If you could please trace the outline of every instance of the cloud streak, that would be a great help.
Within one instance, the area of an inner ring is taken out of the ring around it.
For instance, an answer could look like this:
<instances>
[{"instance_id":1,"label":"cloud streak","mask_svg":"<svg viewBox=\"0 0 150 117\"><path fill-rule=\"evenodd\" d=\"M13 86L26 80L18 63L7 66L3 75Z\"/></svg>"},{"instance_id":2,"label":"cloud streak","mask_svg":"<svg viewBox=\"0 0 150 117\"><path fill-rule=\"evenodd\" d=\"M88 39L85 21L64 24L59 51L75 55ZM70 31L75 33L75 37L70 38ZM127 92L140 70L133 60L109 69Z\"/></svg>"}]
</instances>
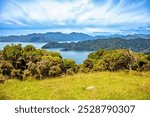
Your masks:
<instances>
[{"instance_id":1,"label":"cloud streak","mask_svg":"<svg viewBox=\"0 0 150 117\"><path fill-rule=\"evenodd\" d=\"M140 27L145 27L145 30L150 23L150 4L149 0L133 0L135 1L127 0L72 0L1 0L0 5L0 30L9 29L51 29L49 30L57 29L61 31L62 29L66 29L71 31L74 29L80 30L81 29L88 32L89 29L94 32L95 30L98 31L107 31L111 32L111 30L129 30Z\"/></svg>"}]
</instances>

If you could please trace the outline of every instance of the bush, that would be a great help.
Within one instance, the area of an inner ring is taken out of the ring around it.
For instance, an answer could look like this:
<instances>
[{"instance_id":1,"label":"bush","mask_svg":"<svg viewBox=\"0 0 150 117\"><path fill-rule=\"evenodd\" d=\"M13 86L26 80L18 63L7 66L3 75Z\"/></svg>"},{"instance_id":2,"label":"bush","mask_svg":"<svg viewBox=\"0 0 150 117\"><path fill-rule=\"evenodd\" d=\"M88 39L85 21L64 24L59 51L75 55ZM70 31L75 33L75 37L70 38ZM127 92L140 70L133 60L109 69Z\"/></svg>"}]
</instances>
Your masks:
<instances>
[{"instance_id":1,"label":"bush","mask_svg":"<svg viewBox=\"0 0 150 117\"><path fill-rule=\"evenodd\" d=\"M36 51L36 48L35 47L31 45L27 45L26 48L25 46L23 50L26 52L29 52Z\"/></svg>"},{"instance_id":2,"label":"bush","mask_svg":"<svg viewBox=\"0 0 150 117\"><path fill-rule=\"evenodd\" d=\"M3 84L5 82L5 78L1 73L0 75L0 84Z\"/></svg>"},{"instance_id":3,"label":"bush","mask_svg":"<svg viewBox=\"0 0 150 117\"><path fill-rule=\"evenodd\" d=\"M3 60L1 60L0 63L0 74L2 74L4 76L10 76L11 75L11 71L13 68L12 64L10 62Z\"/></svg>"},{"instance_id":4,"label":"bush","mask_svg":"<svg viewBox=\"0 0 150 117\"><path fill-rule=\"evenodd\" d=\"M133 66L132 66L134 70L143 71L149 71L150 69L150 61L145 59L146 58L141 57L143 58L139 58L136 62L134 62Z\"/></svg>"},{"instance_id":5,"label":"bush","mask_svg":"<svg viewBox=\"0 0 150 117\"><path fill-rule=\"evenodd\" d=\"M21 44L17 44L19 45L8 45L4 47L3 52L3 58L4 56L5 60L8 60L12 62L12 63L16 61L20 56L21 58L22 49Z\"/></svg>"},{"instance_id":6,"label":"bush","mask_svg":"<svg viewBox=\"0 0 150 117\"><path fill-rule=\"evenodd\" d=\"M53 66L51 67L50 68L48 74L49 77L54 77L60 75L61 71L62 73L60 66Z\"/></svg>"},{"instance_id":7,"label":"bush","mask_svg":"<svg viewBox=\"0 0 150 117\"><path fill-rule=\"evenodd\" d=\"M41 61L36 64L37 76L38 79L43 79L45 77L54 77L60 75L61 71L62 71L61 68L62 62L60 58L56 57L49 57L49 58L41 60Z\"/></svg>"},{"instance_id":8,"label":"bush","mask_svg":"<svg viewBox=\"0 0 150 117\"><path fill-rule=\"evenodd\" d=\"M48 77L54 77L58 76L62 74L68 74L70 75L76 73L80 70L80 71L85 73L93 71L107 71L105 70L111 71L124 70L131 71L129 70L149 71L150 69L150 55L139 54L131 51L129 50L104 50L102 49L95 52L90 53L88 57L81 66L77 65L75 61L71 59L62 59L60 53L37 49L31 45L29 45L23 48L20 44L18 45L9 45L5 47L3 51L0 51L0 74L4 76L6 76L10 78L17 78L21 80L25 80L28 76L33 76L37 78L38 79L42 79Z\"/></svg>"},{"instance_id":9,"label":"bush","mask_svg":"<svg viewBox=\"0 0 150 117\"><path fill-rule=\"evenodd\" d=\"M89 71L92 69L87 68L83 65L80 65L80 67L79 71L85 73L91 72Z\"/></svg>"},{"instance_id":10,"label":"bush","mask_svg":"<svg viewBox=\"0 0 150 117\"><path fill-rule=\"evenodd\" d=\"M21 80L22 80L26 79L29 75L34 76L39 79L42 79L46 77L54 77L59 75L62 73L62 69L63 63L61 55L57 52L54 52L38 49L31 45L27 45L26 47L22 47L21 44L17 44L19 45L8 45L4 47L3 51L0 51L0 73L4 75L4 76L8 76L13 78L17 78ZM70 61L71 63L68 69L70 68L74 68L74 72L76 72L75 65L76 67L76 63L74 61ZM67 67L69 64L68 62L68 64Z\"/></svg>"},{"instance_id":11,"label":"bush","mask_svg":"<svg viewBox=\"0 0 150 117\"><path fill-rule=\"evenodd\" d=\"M78 67L78 66L74 60L70 59L64 59L63 62L62 66L62 70L63 72L68 74L69 72L68 71L72 72L73 73L77 73L79 68Z\"/></svg>"},{"instance_id":12,"label":"bush","mask_svg":"<svg viewBox=\"0 0 150 117\"><path fill-rule=\"evenodd\" d=\"M20 80L23 80L23 74L21 70L17 69L13 69L11 73L11 77L14 78L16 78Z\"/></svg>"},{"instance_id":13,"label":"bush","mask_svg":"<svg viewBox=\"0 0 150 117\"><path fill-rule=\"evenodd\" d=\"M93 71L104 71L109 69L109 63L107 61L103 60L99 60L96 65L95 63L94 66L92 70Z\"/></svg>"},{"instance_id":14,"label":"bush","mask_svg":"<svg viewBox=\"0 0 150 117\"><path fill-rule=\"evenodd\" d=\"M23 58L26 62L26 63L31 62L36 63L41 60L41 59L43 55L43 51L41 50L30 49L33 51L29 51L29 49L25 50L27 49L25 49L22 54Z\"/></svg>"},{"instance_id":15,"label":"bush","mask_svg":"<svg viewBox=\"0 0 150 117\"><path fill-rule=\"evenodd\" d=\"M29 70L25 70L23 73L22 80L26 80L27 78L27 77L31 76L31 72Z\"/></svg>"},{"instance_id":16,"label":"bush","mask_svg":"<svg viewBox=\"0 0 150 117\"><path fill-rule=\"evenodd\" d=\"M37 70L35 69L37 69L37 65L35 63L31 62L30 61L27 65L28 69L33 77L35 75L37 74Z\"/></svg>"},{"instance_id":17,"label":"bush","mask_svg":"<svg viewBox=\"0 0 150 117\"><path fill-rule=\"evenodd\" d=\"M85 63L83 63L85 68L93 69L91 68L93 68L94 60L90 58L87 59L83 62Z\"/></svg>"},{"instance_id":18,"label":"bush","mask_svg":"<svg viewBox=\"0 0 150 117\"><path fill-rule=\"evenodd\" d=\"M69 68L68 70L67 68L66 74L71 75L73 75L75 73L73 68Z\"/></svg>"},{"instance_id":19,"label":"bush","mask_svg":"<svg viewBox=\"0 0 150 117\"><path fill-rule=\"evenodd\" d=\"M132 70L132 65L135 60L135 53L129 50L99 50L99 51L91 53L88 57L84 62L84 67L90 69L92 71L102 71L106 70L110 71L125 70Z\"/></svg>"},{"instance_id":20,"label":"bush","mask_svg":"<svg viewBox=\"0 0 150 117\"><path fill-rule=\"evenodd\" d=\"M49 61L45 60L43 60L37 63L37 69L36 67L37 73L37 78L39 79L43 79L43 77L48 77L49 68L48 63L49 65Z\"/></svg>"}]
</instances>

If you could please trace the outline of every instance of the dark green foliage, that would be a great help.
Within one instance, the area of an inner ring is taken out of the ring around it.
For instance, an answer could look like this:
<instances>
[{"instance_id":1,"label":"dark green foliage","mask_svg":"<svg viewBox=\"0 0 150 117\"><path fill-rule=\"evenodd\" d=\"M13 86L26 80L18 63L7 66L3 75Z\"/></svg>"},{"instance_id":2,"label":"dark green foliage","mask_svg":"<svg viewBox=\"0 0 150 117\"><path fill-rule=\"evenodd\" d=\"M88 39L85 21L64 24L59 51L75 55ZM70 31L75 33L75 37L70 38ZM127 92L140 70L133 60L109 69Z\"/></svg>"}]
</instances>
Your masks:
<instances>
[{"instance_id":1,"label":"dark green foliage","mask_svg":"<svg viewBox=\"0 0 150 117\"><path fill-rule=\"evenodd\" d=\"M24 51L27 52L36 51L36 48L35 47L31 45L26 45L28 46L24 47Z\"/></svg>"},{"instance_id":2,"label":"dark green foliage","mask_svg":"<svg viewBox=\"0 0 150 117\"><path fill-rule=\"evenodd\" d=\"M138 59L138 60L134 62L133 66L132 66L134 70L143 71L149 71L150 69L150 60L149 59L145 59L148 57L143 57L143 56L139 58Z\"/></svg>"},{"instance_id":3,"label":"dark green foliage","mask_svg":"<svg viewBox=\"0 0 150 117\"><path fill-rule=\"evenodd\" d=\"M83 62L85 63L83 63L85 68L93 69L91 68L93 68L94 60L90 58L87 59Z\"/></svg>"},{"instance_id":4,"label":"dark green foliage","mask_svg":"<svg viewBox=\"0 0 150 117\"><path fill-rule=\"evenodd\" d=\"M23 72L19 69L13 69L11 73L11 77L14 78L16 78L20 80L23 80Z\"/></svg>"},{"instance_id":5,"label":"dark green foliage","mask_svg":"<svg viewBox=\"0 0 150 117\"><path fill-rule=\"evenodd\" d=\"M55 66L51 66L48 73L48 76L53 77L60 75L61 71L62 73L60 66L56 65Z\"/></svg>"},{"instance_id":6,"label":"dark green foliage","mask_svg":"<svg viewBox=\"0 0 150 117\"><path fill-rule=\"evenodd\" d=\"M81 65L80 68L80 72L86 73L90 72L91 69L87 68L83 65Z\"/></svg>"},{"instance_id":7,"label":"dark green foliage","mask_svg":"<svg viewBox=\"0 0 150 117\"><path fill-rule=\"evenodd\" d=\"M43 56L44 52L44 50L41 50L37 49L37 50L32 46L27 46L29 47L26 46L23 50L23 51L22 55L24 59L27 63L30 62L36 63L36 62L40 61L42 56Z\"/></svg>"},{"instance_id":8,"label":"dark green foliage","mask_svg":"<svg viewBox=\"0 0 150 117\"><path fill-rule=\"evenodd\" d=\"M0 84L3 84L5 82L5 78L1 73L0 75Z\"/></svg>"},{"instance_id":9,"label":"dark green foliage","mask_svg":"<svg viewBox=\"0 0 150 117\"><path fill-rule=\"evenodd\" d=\"M54 77L60 75L61 71L61 66L62 62L60 58L56 57L50 57L45 59L44 59L37 63L36 67L37 77L38 79L42 79L46 77Z\"/></svg>"},{"instance_id":10,"label":"dark green foliage","mask_svg":"<svg viewBox=\"0 0 150 117\"><path fill-rule=\"evenodd\" d=\"M65 48L62 50L67 51L71 50L84 51L86 50L91 51L98 51L100 49L112 50L117 49L131 49L132 51L141 52L149 52L150 48L150 39L143 39L139 38L133 39L128 40L120 38L109 38L107 39L102 39L90 40L74 43L62 43L54 42L50 42L43 46L43 48Z\"/></svg>"},{"instance_id":11,"label":"dark green foliage","mask_svg":"<svg viewBox=\"0 0 150 117\"><path fill-rule=\"evenodd\" d=\"M145 55L135 53L130 50L99 50L99 51L89 54L88 58L84 61L83 68L85 68L91 71L103 71L107 70L109 71L126 70L137 70L146 71L150 70L150 62L148 57L145 57Z\"/></svg>"},{"instance_id":12,"label":"dark green foliage","mask_svg":"<svg viewBox=\"0 0 150 117\"><path fill-rule=\"evenodd\" d=\"M46 77L54 77L60 75L62 72L62 58L60 54L61 53L54 52L38 49L31 45L27 45L26 47L22 47L19 43L19 45L7 45L2 52L1 50L0 53L0 74L1 74L5 76L9 76L11 78L17 78L21 80L23 80L27 78L29 76L34 76L39 79L42 79Z\"/></svg>"},{"instance_id":13,"label":"dark green foliage","mask_svg":"<svg viewBox=\"0 0 150 117\"><path fill-rule=\"evenodd\" d=\"M93 59L98 59L104 54L105 50L103 49L101 49L95 52L90 53L88 56L88 58Z\"/></svg>"},{"instance_id":14,"label":"dark green foliage","mask_svg":"<svg viewBox=\"0 0 150 117\"><path fill-rule=\"evenodd\" d=\"M26 69L26 63L22 55L23 51L23 48L22 50L21 44L17 44L19 45L8 45L4 47L3 52L3 56L6 61L10 61L10 62L13 66L14 68L23 70Z\"/></svg>"},{"instance_id":15,"label":"dark green foliage","mask_svg":"<svg viewBox=\"0 0 150 117\"><path fill-rule=\"evenodd\" d=\"M0 74L2 74L4 76L10 76L11 74L11 72L13 68L12 64L10 62L3 60L1 60L0 63Z\"/></svg>"},{"instance_id":16,"label":"dark green foliage","mask_svg":"<svg viewBox=\"0 0 150 117\"><path fill-rule=\"evenodd\" d=\"M78 72L78 67L75 61L71 59L64 59L63 61L62 68L63 72L67 73L68 74L73 74Z\"/></svg>"},{"instance_id":17,"label":"dark green foliage","mask_svg":"<svg viewBox=\"0 0 150 117\"><path fill-rule=\"evenodd\" d=\"M31 74L31 72L27 69L28 70L24 70L22 78L22 80L26 80Z\"/></svg>"},{"instance_id":18,"label":"dark green foliage","mask_svg":"<svg viewBox=\"0 0 150 117\"><path fill-rule=\"evenodd\" d=\"M28 67L28 69L33 77L34 76L37 74L37 69L36 71L37 65L35 63L31 62L30 61L27 65Z\"/></svg>"},{"instance_id":19,"label":"dark green foliage","mask_svg":"<svg viewBox=\"0 0 150 117\"><path fill-rule=\"evenodd\" d=\"M123 70L128 71L132 70L145 71L150 71L150 54L148 54L136 53L130 50L124 50L126 49L118 50L120 49L114 50L106 50L102 49L95 52L92 52L84 62L83 64L79 65L77 65L75 61L71 59L62 59L60 53L37 49L31 45L29 45L25 47L23 47L19 44L20 45L9 45L5 47L3 51L0 51L0 73L3 77L12 78L16 78L21 80L25 80L26 79L30 76L32 76L38 79L41 79L54 77L59 76L63 74L66 74L71 75L78 72L82 72L86 73L96 71L114 71Z\"/></svg>"},{"instance_id":20,"label":"dark green foliage","mask_svg":"<svg viewBox=\"0 0 150 117\"><path fill-rule=\"evenodd\" d=\"M22 49L21 44L17 44L19 45L8 45L4 47L3 52L3 57L6 59L4 60L8 60L12 62L16 61L21 55L22 51Z\"/></svg>"}]
</instances>

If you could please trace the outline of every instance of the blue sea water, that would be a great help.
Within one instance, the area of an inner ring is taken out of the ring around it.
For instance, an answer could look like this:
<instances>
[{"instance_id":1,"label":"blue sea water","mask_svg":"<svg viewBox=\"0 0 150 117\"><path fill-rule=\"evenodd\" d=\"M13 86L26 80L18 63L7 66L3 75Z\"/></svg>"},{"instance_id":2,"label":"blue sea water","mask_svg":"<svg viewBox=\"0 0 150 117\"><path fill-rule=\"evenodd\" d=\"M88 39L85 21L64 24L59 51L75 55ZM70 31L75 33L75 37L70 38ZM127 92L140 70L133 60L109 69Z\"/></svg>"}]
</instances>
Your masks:
<instances>
[{"instance_id":1,"label":"blue sea water","mask_svg":"<svg viewBox=\"0 0 150 117\"><path fill-rule=\"evenodd\" d=\"M51 51L55 51L60 53L63 58L70 58L76 61L77 65L78 64L84 63L83 62L87 57L91 51L61 51L61 48L50 48L46 50ZM14 44L22 44L23 47L27 45L31 45L35 46L35 47L40 49L42 46L46 44L47 43L31 43L17 42L0 42L0 50L1 50L5 47L3 46Z\"/></svg>"}]
</instances>

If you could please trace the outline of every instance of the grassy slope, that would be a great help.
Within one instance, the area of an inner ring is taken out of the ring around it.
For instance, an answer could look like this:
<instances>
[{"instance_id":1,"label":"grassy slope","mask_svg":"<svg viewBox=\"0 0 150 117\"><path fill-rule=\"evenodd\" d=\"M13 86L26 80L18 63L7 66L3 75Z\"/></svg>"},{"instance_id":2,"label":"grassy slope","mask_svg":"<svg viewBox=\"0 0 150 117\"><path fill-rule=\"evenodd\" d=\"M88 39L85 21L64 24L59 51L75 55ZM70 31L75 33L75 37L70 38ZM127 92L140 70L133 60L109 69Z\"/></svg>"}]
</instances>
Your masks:
<instances>
[{"instance_id":1,"label":"grassy slope","mask_svg":"<svg viewBox=\"0 0 150 117\"><path fill-rule=\"evenodd\" d=\"M72 76L63 76L59 78L53 78L42 80L35 80L31 78L25 81L20 81L15 79L9 80L6 81L5 84L0 84L0 99L74 99L126 99L150 99L150 72L145 73L133 72L128 74L123 72L97 72L99 73L78 74L76 74ZM97 88L94 90L87 90L85 89L89 86L94 86Z\"/></svg>"}]
</instances>

